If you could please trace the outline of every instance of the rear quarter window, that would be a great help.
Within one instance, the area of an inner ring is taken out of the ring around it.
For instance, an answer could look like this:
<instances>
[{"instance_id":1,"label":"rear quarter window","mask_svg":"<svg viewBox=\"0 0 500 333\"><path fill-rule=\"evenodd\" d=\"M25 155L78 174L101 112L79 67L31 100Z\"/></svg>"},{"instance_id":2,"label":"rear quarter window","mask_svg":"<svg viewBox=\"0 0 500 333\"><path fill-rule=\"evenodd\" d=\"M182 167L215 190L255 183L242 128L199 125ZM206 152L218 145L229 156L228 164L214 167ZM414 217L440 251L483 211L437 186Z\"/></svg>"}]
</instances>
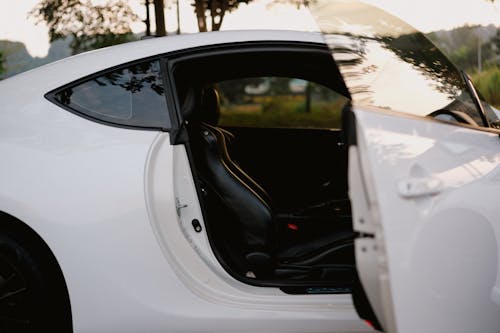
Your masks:
<instances>
[{"instance_id":1,"label":"rear quarter window","mask_svg":"<svg viewBox=\"0 0 500 333\"><path fill-rule=\"evenodd\" d=\"M165 95L165 89L162 77L160 62L156 60L138 64L115 70L65 89L55 93L54 98L57 102L72 110L98 120L120 125L151 128L170 128L170 123Z\"/></svg>"}]
</instances>

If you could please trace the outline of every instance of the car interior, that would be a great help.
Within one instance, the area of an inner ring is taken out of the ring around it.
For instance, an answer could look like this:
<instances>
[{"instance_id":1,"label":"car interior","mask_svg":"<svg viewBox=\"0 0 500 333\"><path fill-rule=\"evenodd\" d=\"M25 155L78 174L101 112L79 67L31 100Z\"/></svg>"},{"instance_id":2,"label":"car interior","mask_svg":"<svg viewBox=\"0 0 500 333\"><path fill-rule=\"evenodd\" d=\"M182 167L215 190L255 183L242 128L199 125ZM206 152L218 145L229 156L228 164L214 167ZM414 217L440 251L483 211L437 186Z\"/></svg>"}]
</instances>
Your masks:
<instances>
[{"instance_id":1,"label":"car interior","mask_svg":"<svg viewBox=\"0 0 500 333\"><path fill-rule=\"evenodd\" d=\"M324 125L312 126L294 123L282 126L247 124L224 115L231 90L243 80L269 78L295 78L289 85L303 95L305 84L319 86L336 94L338 121L342 107L349 103L349 94L330 54L325 46L312 44L239 48L237 53L231 49L202 53L182 55L170 62L180 111L182 137L187 148L211 246L221 264L231 275L239 280L253 285L276 286L289 293L348 293L357 281L354 258L354 232L352 228L350 206L347 191L347 151L342 131L329 125L329 114L325 113ZM253 92L246 86L240 84L247 93L241 119L250 119L245 112L255 117L272 115L272 110L252 111L259 100L267 100L273 96L263 96L256 90L265 90L266 84L254 86ZM301 99L289 92L288 101ZM290 117L302 111L284 111Z\"/></svg>"}]
</instances>

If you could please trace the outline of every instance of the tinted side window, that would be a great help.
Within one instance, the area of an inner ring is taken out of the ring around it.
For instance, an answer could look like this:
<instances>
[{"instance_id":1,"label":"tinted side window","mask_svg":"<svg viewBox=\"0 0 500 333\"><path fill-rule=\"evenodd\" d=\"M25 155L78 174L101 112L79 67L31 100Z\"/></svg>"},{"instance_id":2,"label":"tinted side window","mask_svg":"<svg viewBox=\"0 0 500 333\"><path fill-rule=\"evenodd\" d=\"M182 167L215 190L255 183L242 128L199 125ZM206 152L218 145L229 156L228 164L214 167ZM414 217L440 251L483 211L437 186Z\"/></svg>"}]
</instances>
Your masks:
<instances>
[{"instance_id":1,"label":"tinted side window","mask_svg":"<svg viewBox=\"0 0 500 333\"><path fill-rule=\"evenodd\" d=\"M497 109L485 101L485 99L479 91L475 88L485 113L485 116L489 124L492 128L500 129L500 110Z\"/></svg>"},{"instance_id":2,"label":"tinted side window","mask_svg":"<svg viewBox=\"0 0 500 333\"><path fill-rule=\"evenodd\" d=\"M159 61L151 61L113 71L57 93L55 97L58 102L86 115L101 120L117 124L144 127L170 128L170 122L166 103L165 94Z\"/></svg>"},{"instance_id":3,"label":"tinted side window","mask_svg":"<svg viewBox=\"0 0 500 333\"><path fill-rule=\"evenodd\" d=\"M440 111L465 114L467 118L471 118L479 126L483 125L482 117L469 93L461 73L424 35L394 16L376 7L359 2L350 2L325 0L317 0L312 11L323 32L326 41L344 79L355 105L369 105L384 109L404 112L419 116L432 116Z\"/></svg>"},{"instance_id":4,"label":"tinted side window","mask_svg":"<svg viewBox=\"0 0 500 333\"><path fill-rule=\"evenodd\" d=\"M295 78L275 77L259 77L257 78L246 78L221 82L217 85L221 98L221 115L218 124L222 126L276 128L282 127L289 128L340 128L341 111L348 99L328 88L315 83Z\"/></svg>"},{"instance_id":5,"label":"tinted side window","mask_svg":"<svg viewBox=\"0 0 500 333\"><path fill-rule=\"evenodd\" d=\"M481 101L482 104L485 111L485 114L487 119L489 123L492 128L500 129L500 110L497 109L490 105L484 101Z\"/></svg>"}]
</instances>

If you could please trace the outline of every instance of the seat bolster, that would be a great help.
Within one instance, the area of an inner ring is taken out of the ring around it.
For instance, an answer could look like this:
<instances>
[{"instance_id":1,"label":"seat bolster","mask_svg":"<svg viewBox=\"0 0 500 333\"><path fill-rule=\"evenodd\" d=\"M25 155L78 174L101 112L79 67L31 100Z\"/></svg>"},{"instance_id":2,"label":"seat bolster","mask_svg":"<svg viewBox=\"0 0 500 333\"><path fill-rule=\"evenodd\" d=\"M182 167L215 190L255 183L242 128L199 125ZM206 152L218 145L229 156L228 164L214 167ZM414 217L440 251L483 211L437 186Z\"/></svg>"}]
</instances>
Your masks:
<instances>
[{"instance_id":1,"label":"seat bolster","mask_svg":"<svg viewBox=\"0 0 500 333\"><path fill-rule=\"evenodd\" d=\"M221 143L218 146L221 157L228 168L240 179L244 182L269 206L271 206L271 199L267 191L263 188L234 161L231 157L228 150L228 146L230 145L230 140L234 140L234 135L231 133L221 128L212 126L203 122L202 128L209 129L217 136L217 140Z\"/></svg>"},{"instance_id":2,"label":"seat bolster","mask_svg":"<svg viewBox=\"0 0 500 333\"><path fill-rule=\"evenodd\" d=\"M229 168L219 154L217 141L216 132L206 127L202 132L203 138L207 145L206 149L202 149L199 153L203 154L204 161L207 166L203 171L207 183L212 184L212 190L224 204L233 216L238 217L238 221L220 221L220 223L238 223L239 227L243 234L243 240L248 251L260 251L269 252L275 243L275 228L273 227L272 214L270 208L264 200L259 196Z\"/></svg>"}]
</instances>

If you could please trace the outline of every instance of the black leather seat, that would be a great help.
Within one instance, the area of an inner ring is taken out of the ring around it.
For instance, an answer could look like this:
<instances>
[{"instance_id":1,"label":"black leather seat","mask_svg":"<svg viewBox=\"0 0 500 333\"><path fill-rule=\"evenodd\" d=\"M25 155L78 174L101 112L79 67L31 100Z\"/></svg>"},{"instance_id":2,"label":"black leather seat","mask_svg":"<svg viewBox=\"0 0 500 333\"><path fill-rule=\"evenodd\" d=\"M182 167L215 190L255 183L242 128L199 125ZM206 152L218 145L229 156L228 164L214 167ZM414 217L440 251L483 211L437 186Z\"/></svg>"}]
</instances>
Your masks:
<instances>
[{"instance_id":1,"label":"black leather seat","mask_svg":"<svg viewBox=\"0 0 500 333\"><path fill-rule=\"evenodd\" d=\"M263 200L270 206L271 202L271 199L268 193L232 159L229 153L228 148L235 136L230 132L217 126L220 115L220 97L218 91L213 87L208 87L202 90L200 113L193 119L201 124L207 129L212 131L217 134L219 138L218 143L220 150L221 157L228 168L258 195Z\"/></svg>"},{"instance_id":2,"label":"black leather seat","mask_svg":"<svg viewBox=\"0 0 500 333\"><path fill-rule=\"evenodd\" d=\"M211 234L221 253L231 264L232 268L237 267L240 273L244 274L251 270L259 278L272 278L282 264L312 265L322 262L335 250L352 244L353 233L349 230L325 236L283 248L279 248L279 229L276 221L273 217L273 212L269 196L265 190L232 160L228 148L230 142L235 137L229 132L216 126L219 116L220 108L218 92L213 88L205 88L202 92L194 89L188 93L183 110L184 116L189 119L189 136L197 171L205 196L205 209ZM287 275L291 274L288 268Z\"/></svg>"},{"instance_id":3,"label":"black leather seat","mask_svg":"<svg viewBox=\"0 0 500 333\"><path fill-rule=\"evenodd\" d=\"M227 148L229 142L233 137L231 133L215 126L218 120L219 108L218 95L216 89L206 89L201 92L193 91L189 92L183 107L184 116L188 116L189 122L188 131L197 171L205 197L205 210L207 214L212 236L224 255L229 258L232 264L238 267L241 273L252 271L261 275L269 275L274 266L273 253L275 252L276 234L272 220L272 213L266 192L231 159Z\"/></svg>"}]
</instances>

